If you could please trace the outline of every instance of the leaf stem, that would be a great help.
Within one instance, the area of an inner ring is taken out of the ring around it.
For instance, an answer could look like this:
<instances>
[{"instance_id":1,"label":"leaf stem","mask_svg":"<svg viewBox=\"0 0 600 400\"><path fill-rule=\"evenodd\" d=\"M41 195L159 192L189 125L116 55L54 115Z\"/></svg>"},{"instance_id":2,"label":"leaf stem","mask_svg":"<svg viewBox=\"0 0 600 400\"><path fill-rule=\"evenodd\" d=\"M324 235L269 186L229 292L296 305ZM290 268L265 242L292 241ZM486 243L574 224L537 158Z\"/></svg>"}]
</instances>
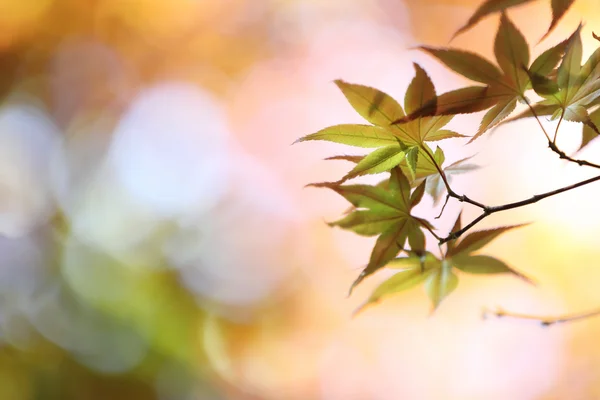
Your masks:
<instances>
[{"instance_id":1,"label":"leaf stem","mask_svg":"<svg viewBox=\"0 0 600 400\"><path fill-rule=\"evenodd\" d=\"M455 198L461 202L465 202L476 206L482 209L486 209L486 206L476 201L471 199L465 195L460 195L453 191L449 184L449 182L442 168L437 163L434 157L424 145L422 148L430 160L431 160L441 177L448 193L448 196Z\"/></svg>"},{"instance_id":2,"label":"leaf stem","mask_svg":"<svg viewBox=\"0 0 600 400\"><path fill-rule=\"evenodd\" d=\"M535 110L532 106L527 97L523 96L521 98L523 99L529 108L536 120L540 126L549 143L550 142L551 142L550 136L548 134Z\"/></svg>"},{"instance_id":3,"label":"leaf stem","mask_svg":"<svg viewBox=\"0 0 600 400\"><path fill-rule=\"evenodd\" d=\"M562 121L564 117L565 110L563 109L560 116L558 123L555 130L553 140L552 139L552 144L556 144L557 137L560 126Z\"/></svg>"}]
</instances>

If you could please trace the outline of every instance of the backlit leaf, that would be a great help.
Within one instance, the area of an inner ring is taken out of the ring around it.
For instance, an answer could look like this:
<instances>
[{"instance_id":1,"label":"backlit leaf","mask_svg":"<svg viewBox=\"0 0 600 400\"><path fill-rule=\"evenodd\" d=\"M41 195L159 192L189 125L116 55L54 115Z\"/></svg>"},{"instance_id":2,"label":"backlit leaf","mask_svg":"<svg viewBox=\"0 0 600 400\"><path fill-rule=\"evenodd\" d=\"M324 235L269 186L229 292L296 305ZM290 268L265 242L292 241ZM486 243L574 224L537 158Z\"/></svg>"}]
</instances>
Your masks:
<instances>
[{"instance_id":1,"label":"backlit leaf","mask_svg":"<svg viewBox=\"0 0 600 400\"><path fill-rule=\"evenodd\" d=\"M361 160L357 164L345 177L344 179L348 179L354 177L367 174L373 174L385 172L390 170L399 164L406 156L406 152L397 145L392 145L377 149L366 156Z\"/></svg>"},{"instance_id":2,"label":"backlit leaf","mask_svg":"<svg viewBox=\"0 0 600 400\"><path fill-rule=\"evenodd\" d=\"M404 111L398 102L386 93L374 88L362 85L348 83L341 80L336 80L335 82L355 110L365 119L375 125L384 126L390 125L394 121L404 116Z\"/></svg>"},{"instance_id":3,"label":"backlit leaf","mask_svg":"<svg viewBox=\"0 0 600 400\"><path fill-rule=\"evenodd\" d=\"M542 75L536 73L528 72L531 84L535 92L541 96L545 97L556 94L559 90L559 86L556 82Z\"/></svg>"},{"instance_id":4,"label":"backlit leaf","mask_svg":"<svg viewBox=\"0 0 600 400\"><path fill-rule=\"evenodd\" d=\"M408 231L408 241L411 251L415 252L418 254L423 254L425 249L426 244L426 240L424 232L420 228L419 223L415 220L409 220L408 223L413 225Z\"/></svg>"},{"instance_id":5,"label":"backlit leaf","mask_svg":"<svg viewBox=\"0 0 600 400\"><path fill-rule=\"evenodd\" d=\"M473 274L489 274L510 273L530 283L533 283L530 278L515 270L502 261L493 257L482 255L477 255L475 256L457 256L452 258L452 264L462 271Z\"/></svg>"},{"instance_id":6,"label":"backlit leaf","mask_svg":"<svg viewBox=\"0 0 600 400\"><path fill-rule=\"evenodd\" d=\"M533 1L534 0L485 0L479 7L476 11L470 18L466 24L457 31L454 35L454 37L464 32L472 27L476 24L483 18L493 13L505 11L508 8L520 5Z\"/></svg>"},{"instance_id":7,"label":"backlit leaf","mask_svg":"<svg viewBox=\"0 0 600 400\"><path fill-rule=\"evenodd\" d=\"M425 290L433 304L433 310L435 310L439 305L449 294L455 290L458 284L458 278L452 270L452 266L444 260L440 268L433 270L428 276L425 282Z\"/></svg>"},{"instance_id":8,"label":"backlit leaf","mask_svg":"<svg viewBox=\"0 0 600 400\"><path fill-rule=\"evenodd\" d=\"M495 99L488 96L489 87L485 86L471 86L447 92L440 95L424 104L421 108L394 122L396 124L405 123L420 117L463 114L466 113L472 113L488 109L496 103Z\"/></svg>"},{"instance_id":9,"label":"backlit leaf","mask_svg":"<svg viewBox=\"0 0 600 400\"><path fill-rule=\"evenodd\" d=\"M453 37L455 37L469 29L479 22L480 20L489 15L496 12L503 12L512 7L519 6L533 1L535 0L485 0L479 7L467 23L456 32ZM542 39L546 38L552 31L565 13L574 1L575 0L551 0L553 19L547 31Z\"/></svg>"},{"instance_id":10,"label":"backlit leaf","mask_svg":"<svg viewBox=\"0 0 600 400\"><path fill-rule=\"evenodd\" d=\"M323 183L321 184L313 184L312 186L329 188L342 196L357 208L367 208L373 210L395 210L407 213L408 210L406 204L403 200L399 199L387 190L379 187L367 185L339 185L331 183Z\"/></svg>"},{"instance_id":11,"label":"backlit leaf","mask_svg":"<svg viewBox=\"0 0 600 400\"><path fill-rule=\"evenodd\" d=\"M412 208L418 204L419 204L422 199L425 192L425 185L426 181L424 179L417 187L413 192L410 197L410 208Z\"/></svg>"},{"instance_id":12,"label":"backlit leaf","mask_svg":"<svg viewBox=\"0 0 600 400\"><path fill-rule=\"evenodd\" d=\"M366 156L356 155L340 155L338 156L333 156L325 158L325 160L342 160L351 162L356 164L357 163L361 161Z\"/></svg>"},{"instance_id":13,"label":"backlit leaf","mask_svg":"<svg viewBox=\"0 0 600 400\"><path fill-rule=\"evenodd\" d=\"M387 129L380 127L367 125L349 124L342 124L329 127L303 137L294 142L302 142L312 140L320 140L333 142L358 147L371 148L397 144L397 137Z\"/></svg>"},{"instance_id":14,"label":"backlit leaf","mask_svg":"<svg viewBox=\"0 0 600 400\"><path fill-rule=\"evenodd\" d=\"M428 47L421 47L419 48L435 57L449 68L454 71L467 78L479 82L490 84L501 82L502 73L498 68L485 59L478 55L470 52L452 49L439 49Z\"/></svg>"},{"instance_id":15,"label":"backlit leaf","mask_svg":"<svg viewBox=\"0 0 600 400\"><path fill-rule=\"evenodd\" d=\"M555 27L570 7L573 4L574 0L551 0L552 14L552 20L550 26L545 34L542 39L546 38L551 32Z\"/></svg>"},{"instance_id":16,"label":"backlit leaf","mask_svg":"<svg viewBox=\"0 0 600 400\"><path fill-rule=\"evenodd\" d=\"M412 146L407 153L406 158L408 169L412 178L412 180L415 180L416 176L416 172L418 159L419 147L415 146Z\"/></svg>"},{"instance_id":17,"label":"backlit leaf","mask_svg":"<svg viewBox=\"0 0 600 400\"><path fill-rule=\"evenodd\" d=\"M405 96L405 110L408 115L424 107L429 102L436 102L436 94L434 86L431 80L427 74L418 64L414 63L415 72L415 76L408 87ZM435 104L430 106L435 107Z\"/></svg>"},{"instance_id":18,"label":"backlit leaf","mask_svg":"<svg viewBox=\"0 0 600 400\"><path fill-rule=\"evenodd\" d=\"M418 157L417 162L417 167L416 171L415 178L412 183L415 186L421 183L421 181L427 177L438 173L434 163L432 161L427 155L424 149L420 148ZM438 147L434 154L434 159L439 166L443 165L445 158L442 150ZM405 159L399 165L402 171L406 175L410 175L407 164ZM433 152L428 148L427 146L428 152Z\"/></svg>"},{"instance_id":19,"label":"backlit leaf","mask_svg":"<svg viewBox=\"0 0 600 400\"><path fill-rule=\"evenodd\" d=\"M582 133L582 141L580 146L578 150L579 151L587 146L591 141L599 136L593 128L588 125L584 125ZM598 127L600 127L600 108L590 114L590 118L593 123Z\"/></svg>"},{"instance_id":20,"label":"backlit leaf","mask_svg":"<svg viewBox=\"0 0 600 400\"><path fill-rule=\"evenodd\" d=\"M397 167L392 169L390 175L388 189L390 193L400 205L404 211L408 212L410 208L410 192L411 188L408 180L403 172L401 168Z\"/></svg>"},{"instance_id":21,"label":"backlit leaf","mask_svg":"<svg viewBox=\"0 0 600 400\"><path fill-rule=\"evenodd\" d=\"M532 105L533 111L529 108L518 114L513 117L506 119L497 125L502 125L519 120L533 117L536 115L539 117L545 116L549 116L553 115L556 111L560 109L560 106L556 104L542 104L538 103Z\"/></svg>"},{"instance_id":22,"label":"backlit leaf","mask_svg":"<svg viewBox=\"0 0 600 400\"><path fill-rule=\"evenodd\" d=\"M562 99L567 103L568 101L576 91L575 87L581 67L582 53L582 44L580 35L581 25L578 28L569 39L566 51L557 73L557 83L561 89Z\"/></svg>"},{"instance_id":23,"label":"backlit leaf","mask_svg":"<svg viewBox=\"0 0 600 400\"><path fill-rule=\"evenodd\" d=\"M451 230L450 229L450 233L458 232L461 228L461 221L462 211L461 211L458 216ZM455 246L456 242L456 240L451 240L447 242L447 252L450 253L452 252Z\"/></svg>"},{"instance_id":24,"label":"backlit leaf","mask_svg":"<svg viewBox=\"0 0 600 400\"><path fill-rule=\"evenodd\" d=\"M431 271L432 270L427 270L423 271L418 263L418 258L417 260L417 264L398 272L379 285L373 292L365 304L364 304L355 312L359 312L369 305L376 303L382 300L383 298L391 296L412 288L421 283L425 280Z\"/></svg>"},{"instance_id":25,"label":"backlit leaf","mask_svg":"<svg viewBox=\"0 0 600 400\"><path fill-rule=\"evenodd\" d=\"M433 253L427 252L423 255L413 255L402 257L395 258L389 262L386 266L386 268L403 270L416 268L420 270L424 270L433 269L441 267L441 262Z\"/></svg>"},{"instance_id":26,"label":"backlit leaf","mask_svg":"<svg viewBox=\"0 0 600 400\"><path fill-rule=\"evenodd\" d=\"M346 230L350 230L360 235L367 236L371 236L380 234L390 228L390 226L399 221L399 219L406 218L406 214L393 210L380 210L376 211L364 210L359 210L351 213L345 217L335 222L329 223L329 226L336 226Z\"/></svg>"},{"instance_id":27,"label":"backlit leaf","mask_svg":"<svg viewBox=\"0 0 600 400\"><path fill-rule=\"evenodd\" d=\"M480 249L489 243L494 239L503 233L509 230L524 226L524 224L519 225L515 225L473 232L464 237L451 252L449 251L447 255L449 257L453 257L457 255L466 255L471 253Z\"/></svg>"},{"instance_id":28,"label":"backlit leaf","mask_svg":"<svg viewBox=\"0 0 600 400\"><path fill-rule=\"evenodd\" d=\"M517 100L514 98L510 98L506 100L508 101L501 102L489 110L484 116L480 124L478 131L475 136L473 136L469 142L470 143L479 137L485 132L501 122L504 119L515 109Z\"/></svg>"},{"instance_id":29,"label":"backlit leaf","mask_svg":"<svg viewBox=\"0 0 600 400\"><path fill-rule=\"evenodd\" d=\"M400 221L379 236L372 250L369 262L367 266L353 283L350 289L350 295L354 288L367 277L383 267L392 259L397 256L400 251L403 247L409 232L408 219L407 218Z\"/></svg>"},{"instance_id":30,"label":"backlit leaf","mask_svg":"<svg viewBox=\"0 0 600 400\"><path fill-rule=\"evenodd\" d=\"M568 46L569 40L567 39L545 51L536 58L529 68L530 73L539 75L546 76L552 72L557 66L560 62Z\"/></svg>"},{"instance_id":31,"label":"backlit leaf","mask_svg":"<svg viewBox=\"0 0 600 400\"><path fill-rule=\"evenodd\" d=\"M520 93L524 91L528 82L527 74L522 70L529 65L529 47L524 37L504 13L502 13L500 26L495 39L494 50L497 61L506 76L513 87Z\"/></svg>"}]
</instances>

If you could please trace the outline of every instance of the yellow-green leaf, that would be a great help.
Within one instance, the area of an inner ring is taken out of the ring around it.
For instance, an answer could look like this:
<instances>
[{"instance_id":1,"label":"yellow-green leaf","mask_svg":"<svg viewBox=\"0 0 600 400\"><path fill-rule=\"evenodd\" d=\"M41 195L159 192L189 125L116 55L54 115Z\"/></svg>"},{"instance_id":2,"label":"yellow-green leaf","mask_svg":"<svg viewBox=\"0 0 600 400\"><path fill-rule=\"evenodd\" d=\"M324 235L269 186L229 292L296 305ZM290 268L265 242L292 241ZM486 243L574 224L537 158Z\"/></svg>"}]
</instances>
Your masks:
<instances>
[{"instance_id":1,"label":"yellow-green leaf","mask_svg":"<svg viewBox=\"0 0 600 400\"><path fill-rule=\"evenodd\" d=\"M386 268L397 269L401 270L414 269L425 270L438 268L441 266L441 262L435 255L430 252L427 252L423 255L413 255L406 257L401 257L392 259L386 266Z\"/></svg>"},{"instance_id":2,"label":"yellow-green leaf","mask_svg":"<svg viewBox=\"0 0 600 400\"><path fill-rule=\"evenodd\" d=\"M329 127L312 134L300 138L294 143L315 140L320 140L333 142L358 147L371 148L397 144L397 137L391 133L388 129L376 126L353 124L342 124Z\"/></svg>"},{"instance_id":3,"label":"yellow-green leaf","mask_svg":"<svg viewBox=\"0 0 600 400\"><path fill-rule=\"evenodd\" d=\"M528 82L528 78L523 68L527 68L529 64L529 47L524 37L504 13L502 13L500 26L495 39L494 50L497 61L506 76L511 83L511 86L521 95L526 87Z\"/></svg>"},{"instance_id":4,"label":"yellow-green leaf","mask_svg":"<svg viewBox=\"0 0 600 400\"><path fill-rule=\"evenodd\" d=\"M448 115L452 115L478 112L489 108L495 104L496 100L488 95L489 86L471 86L447 92L440 95L424 104L421 108L394 122L396 124L402 124L421 117Z\"/></svg>"},{"instance_id":5,"label":"yellow-green leaf","mask_svg":"<svg viewBox=\"0 0 600 400\"><path fill-rule=\"evenodd\" d=\"M402 200L386 189L379 187L367 185L339 185L331 183L323 183L319 184L313 184L312 186L329 188L342 196L357 208L367 208L373 210L395 210L408 213L408 207L406 202Z\"/></svg>"},{"instance_id":6,"label":"yellow-green leaf","mask_svg":"<svg viewBox=\"0 0 600 400\"><path fill-rule=\"evenodd\" d=\"M454 37L464 32L472 27L476 24L483 18L493 13L502 12L509 8L527 3L534 0L486 0L480 5L473 15L469 18L468 22L455 33Z\"/></svg>"},{"instance_id":7,"label":"yellow-green leaf","mask_svg":"<svg viewBox=\"0 0 600 400\"><path fill-rule=\"evenodd\" d=\"M439 305L449 294L455 290L458 284L458 278L452 270L452 266L446 261L444 259L440 268L433 270L428 276L425 283L425 290L433 304L433 310L435 310Z\"/></svg>"},{"instance_id":8,"label":"yellow-green leaf","mask_svg":"<svg viewBox=\"0 0 600 400\"><path fill-rule=\"evenodd\" d=\"M367 266L353 283L350 289L350 295L354 288L368 276L383 267L398 254L403 247L408 235L408 218L401 220L379 236L372 250L369 262Z\"/></svg>"},{"instance_id":9,"label":"yellow-green leaf","mask_svg":"<svg viewBox=\"0 0 600 400\"><path fill-rule=\"evenodd\" d=\"M428 47L421 47L419 48L435 57L449 68L465 77L475 81L490 84L501 82L502 75L501 71L494 65L485 59L474 53L452 49L439 49Z\"/></svg>"},{"instance_id":10,"label":"yellow-green leaf","mask_svg":"<svg viewBox=\"0 0 600 400\"><path fill-rule=\"evenodd\" d=\"M425 71L418 64L414 63L415 72L415 76L408 87L405 96L405 110L408 115L423 108L427 104L431 102L435 103L436 99L436 94L434 86L431 80ZM429 104L430 107L435 107L435 104Z\"/></svg>"},{"instance_id":11,"label":"yellow-green leaf","mask_svg":"<svg viewBox=\"0 0 600 400\"><path fill-rule=\"evenodd\" d=\"M416 188L413 192L410 197L410 208L412 208L418 204L422 199L425 192L425 186L426 182L424 179Z\"/></svg>"},{"instance_id":12,"label":"yellow-green leaf","mask_svg":"<svg viewBox=\"0 0 600 400\"><path fill-rule=\"evenodd\" d=\"M579 147L578 151L579 151L588 145L591 141L599 136L597 132L589 125L584 125L582 133L582 141ZM598 109L589 115L591 120L595 126L600 127L600 109Z\"/></svg>"},{"instance_id":13,"label":"yellow-green leaf","mask_svg":"<svg viewBox=\"0 0 600 400\"><path fill-rule=\"evenodd\" d=\"M360 235L367 236L371 236L380 234L390 228L390 226L399 221L399 219L406 218L406 214L391 210L385 210L371 211L359 210L351 213L345 217L328 225L332 227L336 226L343 229L350 230Z\"/></svg>"},{"instance_id":14,"label":"yellow-green leaf","mask_svg":"<svg viewBox=\"0 0 600 400\"><path fill-rule=\"evenodd\" d=\"M404 173L400 167L397 167L391 170L388 187L389 192L392 197L401 205L402 209L408 212L410 208L410 184Z\"/></svg>"},{"instance_id":15,"label":"yellow-green leaf","mask_svg":"<svg viewBox=\"0 0 600 400\"><path fill-rule=\"evenodd\" d=\"M529 68L529 72L537 75L546 76L554 70L561 60L568 46L569 40L567 39L545 51L536 58Z\"/></svg>"},{"instance_id":16,"label":"yellow-green leaf","mask_svg":"<svg viewBox=\"0 0 600 400\"><path fill-rule=\"evenodd\" d=\"M582 44L580 34L582 25L580 24L578 28L569 39L566 51L557 73L557 82L561 90L561 97L565 104L565 106L577 91L576 85L581 68L582 52Z\"/></svg>"},{"instance_id":17,"label":"yellow-green leaf","mask_svg":"<svg viewBox=\"0 0 600 400\"><path fill-rule=\"evenodd\" d=\"M417 254L421 254L424 252L426 244L426 240L424 232L420 228L419 223L415 220L409 220L408 223L413 225L408 231L408 241L410 248L410 250L416 252Z\"/></svg>"},{"instance_id":18,"label":"yellow-green leaf","mask_svg":"<svg viewBox=\"0 0 600 400\"><path fill-rule=\"evenodd\" d=\"M415 180L418 159L419 147L415 146L412 146L408 151L406 155L407 166L413 181Z\"/></svg>"},{"instance_id":19,"label":"yellow-green leaf","mask_svg":"<svg viewBox=\"0 0 600 400\"><path fill-rule=\"evenodd\" d=\"M367 174L374 174L388 171L395 167L406 157L407 153L401 149L401 147L397 145L392 145L377 149L366 156L360 161L357 164L345 177L345 179Z\"/></svg>"},{"instance_id":20,"label":"yellow-green leaf","mask_svg":"<svg viewBox=\"0 0 600 400\"><path fill-rule=\"evenodd\" d=\"M364 118L372 124L380 126L385 126L389 125L394 121L404 117L404 112L401 106L397 101L387 94L377 89L367 86L348 83L341 80L336 80L335 83L355 110Z\"/></svg>"},{"instance_id":21,"label":"yellow-green leaf","mask_svg":"<svg viewBox=\"0 0 600 400\"><path fill-rule=\"evenodd\" d=\"M368 306L382 300L383 298L388 297L409 289L423 282L427 277L431 271L431 270L422 271L418 266L406 269L405 269L393 275L378 286L373 292L365 304L359 307L356 311L357 313L363 310Z\"/></svg>"},{"instance_id":22,"label":"yellow-green leaf","mask_svg":"<svg viewBox=\"0 0 600 400\"><path fill-rule=\"evenodd\" d=\"M516 106L517 99L513 97L499 103L488 111L484 116L480 124L479 130L472 138L469 142L470 143L479 137L485 132L493 127L498 124L512 113Z\"/></svg>"},{"instance_id":23,"label":"yellow-green leaf","mask_svg":"<svg viewBox=\"0 0 600 400\"><path fill-rule=\"evenodd\" d=\"M453 257L457 255L466 255L478 250L485 246L501 234L506 232L509 230L524 226L526 224L522 224L518 225L515 225L473 232L464 237L447 255L449 257Z\"/></svg>"},{"instance_id":24,"label":"yellow-green leaf","mask_svg":"<svg viewBox=\"0 0 600 400\"><path fill-rule=\"evenodd\" d=\"M455 132L451 130L439 130L434 133L426 137L428 141L436 141L451 138L460 138L469 137L456 132Z\"/></svg>"},{"instance_id":25,"label":"yellow-green leaf","mask_svg":"<svg viewBox=\"0 0 600 400\"><path fill-rule=\"evenodd\" d=\"M547 31L542 39L546 38L548 36L571 6L575 0L551 0L552 14L552 20L550 25Z\"/></svg>"},{"instance_id":26,"label":"yellow-green leaf","mask_svg":"<svg viewBox=\"0 0 600 400\"><path fill-rule=\"evenodd\" d=\"M450 233L458 232L461 228L461 221L462 211L461 211L458 216L451 230L450 229ZM451 240L447 242L447 253L452 253L456 243L456 240Z\"/></svg>"},{"instance_id":27,"label":"yellow-green leaf","mask_svg":"<svg viewBox=\"0 0 600 400\"><path fill-rule=\"evenodd\" d=\"M530 283L534 283L532 280L521 273L508 266L507 264L500 260L490 256L480 255L474 256L456 256L452 258L452 264L462 271L473 274L491 274L510 273Z\"/></svg>"}]
</instances>

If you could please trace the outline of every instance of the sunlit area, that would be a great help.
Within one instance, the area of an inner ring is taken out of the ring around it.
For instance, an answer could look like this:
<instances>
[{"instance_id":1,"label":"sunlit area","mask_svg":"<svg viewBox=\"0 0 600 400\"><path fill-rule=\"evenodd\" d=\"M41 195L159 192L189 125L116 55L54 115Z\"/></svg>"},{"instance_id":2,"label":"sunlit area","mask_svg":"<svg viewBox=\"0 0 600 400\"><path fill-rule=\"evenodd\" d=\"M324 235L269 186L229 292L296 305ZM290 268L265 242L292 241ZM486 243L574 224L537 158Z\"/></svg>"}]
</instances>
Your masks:
<instances>
[{"instance_id":1,"label":"sunlit area","mask_svg":"<svg viewBox=\"0 0 600 400\"><path fill-rule=\"evenodd\" d=\"M600 316L545 327L529 318L497 318L494 309L543 318L588 312L600 308L599 214L600 183L590 184L532 204L492 214L477 225L478 230L524 224L489 243L484 252L521 272L526 279L504 274L461 274L456 290L435 308L421 285L380 300L371 293L402 267L377 271L347 293L368 262L376 237L359 235L331 224L350 213L348 201L331 190L310 183L339 181L368 150L339 143L296 140L333 125L366 123L340 91L344 81L380 89L402 103L413 77L423 68L438 94L473 84L417 47L422 45L465 49L492 61L500 16L496 11L457 37L453 37L485 0L0 0L0 400L438 400L539 400L600 398ZM595 172L553 154L543 134L561 128L556 143L567 154L600 163L600 139L581 149L582 122L545 116L501 124L471 143L463 137L430 142L443 148L449 179L455 190L490 206L515 202L593 177ZM532 60L573 33L580 23L584 62L600 45L591 32L600 33L599 0L577 0L548 36L544 37L553 15L549 0L540 0L509 8L507 14L528 40ZM446 187L439 174L426 182L428 193L412 212L432 222L441 237L451 230L460 212L464 226L482 211L455 198L444 204ZM483 111L455 116L444 129L471 137L478 131ZM427 236L426 250L437 255L442 250L433 236ZM383 175L359 176L358 181L376 185ZM519 101L516 112L528 112L526 101Z\"/></svg>"}]
</instances>

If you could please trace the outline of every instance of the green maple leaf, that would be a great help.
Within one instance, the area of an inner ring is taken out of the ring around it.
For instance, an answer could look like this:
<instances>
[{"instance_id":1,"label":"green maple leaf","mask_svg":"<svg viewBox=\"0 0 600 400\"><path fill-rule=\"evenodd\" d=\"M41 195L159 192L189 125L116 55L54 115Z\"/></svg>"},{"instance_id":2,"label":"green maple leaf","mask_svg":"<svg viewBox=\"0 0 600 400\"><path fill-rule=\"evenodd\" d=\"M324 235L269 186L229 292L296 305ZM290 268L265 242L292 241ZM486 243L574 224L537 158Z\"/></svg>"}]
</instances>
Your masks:
<instances>
[{"instance_id":1,"label":"green maple leaf","mask_svg":"<svg viewBox=\"0 0 600 400\"><path fill-rule=\"evenodd\" d=\"M531 283L531 279L510 267L505 263L491 256L477 255L472 254L482 248L500 235L511 230L525 225L514 225L486 230L472 232L461 239L456 243L449 242L446 257L453 265L464 272L476 274L486 274L509 273L514 275ZM453 232L460 229L461 225L460 221L461 215L459 215L453 229Z\"/></svg>"},{"instance_id":2,"label":"green maple leaf","mask_svg":"<svg viewBox=\"0 0 600 400\"><path fill-rule=\"evenodd\" d=\"M422 173L422 166L429 162L418 161L424 159L425 142L465 136L450 130L442 129L452 118L452 116L439 116L418 118L401 125L393 123L406 115L400 104L388 94L371 87L336 80L335 82L355 111L373 125L345 124L332 126L300 138L296 142L315 140L322 140L359 147L378 148L362 158L354 157L355 167L339 181L342 182L364 174L376 174L388 171L402 163L406 167L402 170L414 180ZM432 81L424 70L419 65L414 64L416 73L407 90L404 101L405 107L409 112L422 108L424 104L436 99L436 93Z\"/></svg>"},{"instance_id":3,"label":"green maple leaf","mask_svg":"<svg viewBox=\"0 0 600 400\"><path fill-rule=\"evenodd\" d=\"M485 0L480 6L464 26L459 29L454 35L454 37L466 31L476 25L480 20L489 15L498 12L503 12L510 8L532 2L534 0ZM549 35L573 3L575 0L551 0L552 16L552 21L547 31L542 38L543 39Z\"/></svg>"},{"instance_id":4,"label":"green maple leaf","mask_svg":"<svg viewBox=\"0 0 600 400\"><path fill-rule=\"evenodd\" d=\"M595 130L587 124L584 124L582 132L582 140L580 145L577 151L580 151L588 145L591 141L599 136L596 130ZM600 109L598 109L591 113L590 114L590 118L592 122L596 127L600 126Z\"/></svg>"},{"instance_id":5,"label":"green maple leaf","mask_svg":"<svg viewBox=\"0 0 600 400\"><path fill-rule=\"evenodd\" d=\"M540 73L532 74L533 89L545 99L537 104L546 107L546 112L551 114L553 119L561 117L567 120L584 123L599 134L598 128L588 113L588 108L597 102L600 97L600 47L591 55L585 64L581 65L582 59L581 24L566 42L566 50L556 73L545 75Z\"/></svg>"},{"instance_id":6,"label":"green maple leaf","mask_svg":"<svg viewBox=\"0 0 600 400\"><path fill-rule=\"evenodd\" d=\"M415 190L412 194L410 185L400 168L396 167L391 172L386 188L368 185L341 185L333 183L314 184L314 186L330 188L348 200L354 207L345 217L329 224L367 236L378 236L367 265L353 284L350 291L366 277L381 268L397 255L404 248L407 239L414 251L423 252L425 245L425 240L421 228L426 225L430 227L427 222L410 214L411 210L420 200L422 189Z\"/></svg>"},{"instance_id":7,"label":"green maple leaf","mask_svg":"<svg viewBox=\"0 0 600 400\"><path fill-rule=\"evenodd\" d=\"M529 65L530 60L529 47L524 37L504 13L501 17L500 25L494 43L494 51L498 67L477 54L465 51L447 48L419 47L424 51L441 61L445 66L471 80L482 83L488 86L474 86L449 92L426 104L420 109L400 119L399 122L410 120L416 116L439 115L476 112L491 108L484 116L478 130L471 140L475 140L485 132L498 124L512 112L515 108L517 101L524 99L524 93L531 83L527 71L522 67Z\"/></svg>"},{"instance_id":8,"label":"green maple leaf","mask_svg":"<svg viewBox=\"0 0 600 400\"><path fill-rule=\"evenodd\" d=\"M498 274L505 273L512 274L528 282L533 283L529 278L509 266L499 259L489 256L472 254L482 248L504 232L523 225L516 225L474 232L464 237L460 242L453 241L447 242L447 252L445 258L441 259L429 252L394 258L388 261L385 267L399 271L376 287L368 299L356 312L362 311L368 306L379 302L383 299L410 289L422 283L428 296L432 303L432 311L436 310L443 300L455 290L458 284L458 276L454 273L455 269L471 274ZM452 229L453 232L461 229L461 216L460 213Z\"/></svg>"},{"instance_id":9,"label":"green maple leaf","mask_svg":"<svg viewBox=\"0 0 600 400\"><path fill-rule=\"evenodd\" d=\"M435 141L457 137L465 137L465 136L450 130L441 129L450 122L453 117L452 115L445 115L443 116L426 116L413 118L409 121L403 121L404 118L396 119L390 123L400 131L399 137L405 144L410 145L421 146L428 141ZM430 78L427 74L419 65L414 63L415 76L407 89L405 96L405 109L408 114L414 113L437 102L437 95L433 84ZM397 123L402 120L404 123Z\"/></svg>"},{"instance_id":10,"label":"green maple leaf","mask_svg":"<svg viewBox=\"0 0 600 400\"><path fill-rule=\"evenodd\" d=\"M414 255L404 257L394 258L385 266L392 269L399 269L400 271L393 275L378 286L372 293L366 302L357 309L355 313L362 311L368 306L379 302L385 298L410 289L424 282L432 272L441 267L441 262L436 256L429 252L420 256Z\"/></svg>"}]
</instances>

